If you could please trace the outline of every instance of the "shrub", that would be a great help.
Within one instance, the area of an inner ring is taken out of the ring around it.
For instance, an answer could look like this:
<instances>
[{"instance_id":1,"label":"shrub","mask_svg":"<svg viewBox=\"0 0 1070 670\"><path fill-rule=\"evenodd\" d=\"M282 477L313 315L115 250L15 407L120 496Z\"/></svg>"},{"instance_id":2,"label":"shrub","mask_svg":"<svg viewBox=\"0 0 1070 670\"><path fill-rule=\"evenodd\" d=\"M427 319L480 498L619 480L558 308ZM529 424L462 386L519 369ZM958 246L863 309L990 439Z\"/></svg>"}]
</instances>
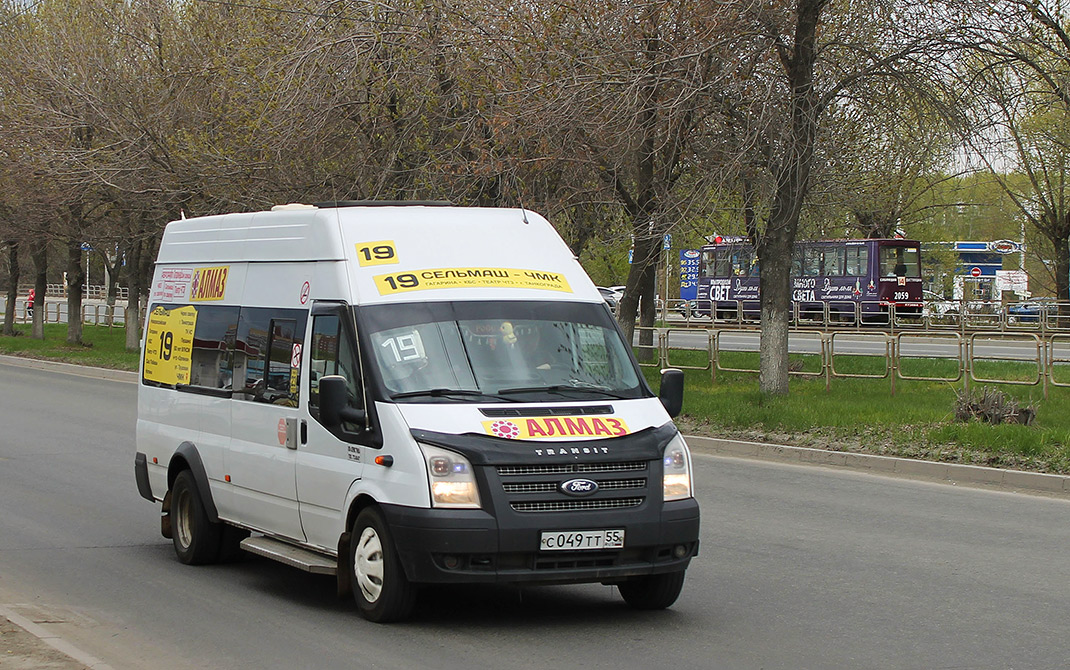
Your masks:
<instances>
[{"instance_id":1,"label":"shrub","mask_svg":"<svg viewBox=\"0 0 1070 670\"><path fill-rule=\"evenodd\" d=\"M987 423L997 425L1003 423L1015 423L1025 425L1032 425L1036 415L1036 407L1031 403L1022 407L1017 400L1009 396L1002 391L984 387L980 395L975 395L964 389L957 392L955 407L955 420L962 422L967 422L975 418Z\"/></svg>"}]
</instances>

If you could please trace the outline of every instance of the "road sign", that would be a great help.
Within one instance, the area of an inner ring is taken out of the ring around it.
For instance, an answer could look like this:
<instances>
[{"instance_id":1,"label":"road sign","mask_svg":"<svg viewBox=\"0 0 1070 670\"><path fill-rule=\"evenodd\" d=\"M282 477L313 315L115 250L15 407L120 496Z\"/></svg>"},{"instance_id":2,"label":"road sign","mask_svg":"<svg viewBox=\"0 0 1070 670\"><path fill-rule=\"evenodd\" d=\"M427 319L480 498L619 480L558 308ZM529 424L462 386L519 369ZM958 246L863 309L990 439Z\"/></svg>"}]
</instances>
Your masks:
<instances>
[{"instance_id":1,"label":"road sign","mask_svg":"<svg viewBox=\"0 0 1070 670\"><path fill-rule=\"evenodd\" d=\"M975 266L976 267L971 268L970 273L971 277L979 277L981 274L981 270L980 268Z\"/></svg>"}]
</instances>

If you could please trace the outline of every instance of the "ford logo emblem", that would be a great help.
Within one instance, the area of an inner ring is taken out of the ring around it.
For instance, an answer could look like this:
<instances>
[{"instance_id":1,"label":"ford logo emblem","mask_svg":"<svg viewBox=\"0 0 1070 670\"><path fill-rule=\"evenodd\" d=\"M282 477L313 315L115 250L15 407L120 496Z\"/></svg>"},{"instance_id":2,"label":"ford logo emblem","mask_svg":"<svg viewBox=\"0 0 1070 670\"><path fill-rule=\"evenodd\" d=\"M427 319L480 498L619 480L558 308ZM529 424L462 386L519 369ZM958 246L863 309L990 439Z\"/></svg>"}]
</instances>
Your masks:
<instances>
[{"instance_id":1,"label":"ford logo emblem","mask_svg":"<svg viewBox=\"0 0 1070 670\"><path fill-rule=\"evenodd\" d=\"M597 492L599 488L597 482L587 479L573 479L563 482L560 486L561 492L567 495L578 497L582 497L591 495Z\"/></svg>"}]
</instances>

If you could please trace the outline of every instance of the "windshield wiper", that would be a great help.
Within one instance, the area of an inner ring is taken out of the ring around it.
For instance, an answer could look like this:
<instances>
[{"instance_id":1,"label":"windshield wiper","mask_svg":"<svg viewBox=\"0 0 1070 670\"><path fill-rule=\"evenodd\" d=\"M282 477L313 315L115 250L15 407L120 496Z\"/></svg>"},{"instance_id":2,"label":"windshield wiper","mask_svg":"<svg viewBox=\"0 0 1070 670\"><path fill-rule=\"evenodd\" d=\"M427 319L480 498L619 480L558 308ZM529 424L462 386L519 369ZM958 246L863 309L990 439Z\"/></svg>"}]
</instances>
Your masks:
<instances>
[{"instance_id":1,"label":"windshield wiper","mask_svg":"<svg viewBox=\"0 0 1070 670\"><path fill-rule=\"evenodd\" d=\"M519 402L511 398L506 398L496 394L492 394L474 390L466 389L432 388L423 390L397 393L391 395L391 399L397 399L426 396L433 397L458 396L475 396L500 400L511 402Z\"/></svg>"},{"instance_id":2,"label":"windshield wiper","mask_svg":"<svg viewBox=\"0 0 1070 670\"><path fill-rule=\"evenodd\" d=\"M579 393L598 393L610 397L618 399L629 399L629 397L612 392L605 387L601 387L592 385L586 386L559 385L520 387L503 389L499 389L498 393L502 395L538 392L562 393L566 392Z\"/></svg>"}]
</instances>

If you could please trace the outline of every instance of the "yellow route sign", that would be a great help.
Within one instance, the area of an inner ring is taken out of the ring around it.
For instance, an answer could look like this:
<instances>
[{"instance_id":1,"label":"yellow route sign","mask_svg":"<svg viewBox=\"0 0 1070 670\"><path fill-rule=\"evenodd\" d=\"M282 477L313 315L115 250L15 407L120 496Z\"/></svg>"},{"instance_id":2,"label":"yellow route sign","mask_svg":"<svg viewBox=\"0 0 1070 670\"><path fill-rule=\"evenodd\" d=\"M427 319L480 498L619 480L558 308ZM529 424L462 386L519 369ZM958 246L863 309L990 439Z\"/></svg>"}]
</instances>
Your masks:
<instances>
[{"instance_id":1,"label":"yellow route sign","mask_svg":"<svg viewBox=\"0 0 1070 670\"><path fill-rule=\"evenodd\" d=\"M147 326L144 356L144 380L170 385L189 384L194 334L197 317L197 308L192 306L171 309L156 307L150 314Z\"/></svg>"},{"instance_id":2,"label":"yellow route sign","mask_svg":"<svg viewBox=\"0 0 1070 670\"><path fill-rule=\"evenodd\" d=\"M462 288L527 288L568 292L572 291L563 273L509 268L485 267L456 267L419 270L385 275L378 275L373 278L380 295L385 295L420 290Z\"/></svg>"}]
</instances>

